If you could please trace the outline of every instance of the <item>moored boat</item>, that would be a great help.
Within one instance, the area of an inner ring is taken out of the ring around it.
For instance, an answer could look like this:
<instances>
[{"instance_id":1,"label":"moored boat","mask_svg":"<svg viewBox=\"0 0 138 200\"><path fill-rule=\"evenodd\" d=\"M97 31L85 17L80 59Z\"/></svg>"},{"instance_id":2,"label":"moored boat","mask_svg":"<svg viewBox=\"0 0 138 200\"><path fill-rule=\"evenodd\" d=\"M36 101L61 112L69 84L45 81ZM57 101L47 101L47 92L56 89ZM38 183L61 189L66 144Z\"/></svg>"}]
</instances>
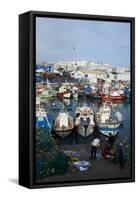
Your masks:
<instances>
[{"instance_id":1,"label":"moored boat","mask_svg":"<svg viewBox=\"0 0 138 200\"><path fill-rule=\"evenodd\" d=\"M99 112L96 113L96 121L97 129L103 134L107 136L109 136L109 132L110 133L114 136L118 133L120 124L120 122L115 115L116 115L115 111L113 109L113 106L111 101L106 101L100 109ZM112 109L113 110L113 114L112 111Z\"/></svg>"},{"instance_id":2,"label":"moored boat","mask_svg":"<svg viewBox=\"0 0 138 200\"><path fill-rule=\"evenodd\" d=\"M102 100L105 101L120 101L126 99L126 95L123 93L119 93L118 91L114 91L109 94L105 94L101 95Z\"/></svg>"},{"instance_id":3,"label":"moored boat","mask_svg":"<svg viewBox=\"0 0 138 200\"><path fill-rule=\"evenodd\" d=\"M92 91L88 94L86 95L89 97L90 97L94 99L101 99L101 93L100 92Z\"/></svg>"},{"instance_id":4,"label":"moored boat","mask_svg":"<svg viewBox=\"0 0 138 200\"><path fill-rule=\"evenodd\" d=\"M51 98L56 96L57 94L57 92L53 90L47 89L45 90L41 93L41 97L44 98Z\"/></svg>"},{"instance_id":5,"label":"moored boat","mask_svg":"<svg viewBox=\"0 0 138 200\"><path fill-rule=\"evenodd\" d=\"M47 77L46 86L46 87L44 91L42 91L41 95L40 95L43 99L48 98L56 97L57 95L57 91L53 89L50 85L48 78Z\"/></svg>"},{"instance_id":6,"label":"moored boat","mask_svg":"<svg viewBox=\"0 0 138 200\"><path fill-rule=\"evenodd\" d=\"M84 84L84 90L83 90L85 95L88 96L89 96L92 90L92 89L90 84L86 84L85 86Z\"/></svg>"},{"instance_id":7,"label":"moored boat","mask_svg":"<svg viewBox=\"0 0 138 200\"><path fill-rule=\"evenodd\" d=\"M72 131L74 127L74 123L73 119L68 113L65 108L66 107L62 107L58 115L55 120L54 126L54 130L57 135L63 138L64 138L71 134Z\"/></svg>"},{"instance_id":8,"label":"moored boat","mask_svg":"<svg viewBox=\"0 0 138 200\"><path fill-rule=\"evenodd\" d=\"M67 85L62 85L59 89L58 94L57 92L58 97L63 98L70 98L71 96L71 92L69 88L70 87L65 86Z\"/></svg>"},{"instance_id":9,"label":"moored boat","mask_svg":"<svg viewBox=\"0 0 138 200\"><path fill-rule=\"evenodd\" d=\"M130 98L130 93L131 95L130 88L128 87L124 87L124 92L128 99Z\"/></svg>"},{"instance_id":10,"label":"moored boat","mask_svg":"<svg viewBox=\"0 0 138 200\"><path fill-rule=\"evenodd\" d=\"M76 111L75 126L76 129L78 133L79 134L84 137L86 137L92 134L94 130L95 125L94 118L94 114L92 108L84 105L85 106L79 107L77 107Z\"/></svg>"},{"instance_id":11,"label":"moored boat","mask_svg":"<svg viewBox=\"0 0 138 200\"><path fill-rule=\"evenodd\" d=\"M79 95L79 92L75 91L72 92L72 96L74 99L78 99Z\"/></svg>"},{"instance_id":12,"label":"moored boat","mask_svg":"<svg viewBox=\"0 0 138 200\"><path fill-rule=\"evenodd\" d=\"M110 133L114 136L118 133L118 129L120 125L120 123L112 122L114 123L107 123L109 124L105 123L99 123L98 122L97 127L100 133L101 132L103 135L108 136L109 136L109 132Z\"/></svg>"},{"instance_id":13,"label":"moored boat","mask_svg":"<svg viewBox=\"0 0 138 200\"><path fill-rule=\"evenodd\" d=\"M76 99L79 97L79 93L75 92L73 93L72 94L73 98Z\"/></svg>"},{"instance_id":14,"label":"moored boat","mask_svg":"<svg viewBox=\"0 0 138 200\"><path fill-rule=\"evenodd\" d=\"M76 99L77 98L79 97L79 89L78 88L74 86L74 88L73 86L71 90L72 92L72 97Z\"/></svg>"},{"instance_id":15,"label":"moored boat","mask_svg":"<svg viewBox=\"0 0 138 200\"><path fill-rule=\"evenodd\" d=\"M87 97L89 97L93 99L101 99L101 96L102 92L99 88L98 85L88 85L85 89L85 93Z\"/></svg>"},{"instance_id":16,"label":"moored boat","mask_svg":"<svg viewBox=\"0 0 138 200\"><path fill-rule=\"evenodd\" d=\"M46 87L41 83L37 84L36 85L36 94L42 94L43 91L45 91Z\"/></svg>"},{"instance_id":17,"label":"moored boat","mask_svg":"<svg viewBox=\"0 0 138 200\"><path fill-rule=\"evenodd\" d=\"M53 122L52 118L44 109L39 107L40 108L36 109L36 127L43 127L48 129L52 129Z\"/></svg>"}]
</instances>

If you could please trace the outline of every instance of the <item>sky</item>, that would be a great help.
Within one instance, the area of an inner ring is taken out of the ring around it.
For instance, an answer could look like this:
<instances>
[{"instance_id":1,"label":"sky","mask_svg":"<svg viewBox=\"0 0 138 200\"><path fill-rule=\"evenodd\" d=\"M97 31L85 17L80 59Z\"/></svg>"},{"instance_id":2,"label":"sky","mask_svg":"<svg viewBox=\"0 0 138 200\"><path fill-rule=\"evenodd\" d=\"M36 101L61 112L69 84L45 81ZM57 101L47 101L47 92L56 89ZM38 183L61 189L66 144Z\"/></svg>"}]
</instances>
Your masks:
<instances>
[{"instance_id":1,"label":"sky","mask_svg":"<svg viewBox=\"0 0 138 200\"><path fill-rule=\"evenodd\" d=\"M116 22L100 21L84 20L51 18L41 17L36 17L36 63L45 62L50 62L76 60L88 60L88 61L92 60L97 62L101 62L112 65L117 66L130 66L130 23Z\"/></svg>"}]
</instances>

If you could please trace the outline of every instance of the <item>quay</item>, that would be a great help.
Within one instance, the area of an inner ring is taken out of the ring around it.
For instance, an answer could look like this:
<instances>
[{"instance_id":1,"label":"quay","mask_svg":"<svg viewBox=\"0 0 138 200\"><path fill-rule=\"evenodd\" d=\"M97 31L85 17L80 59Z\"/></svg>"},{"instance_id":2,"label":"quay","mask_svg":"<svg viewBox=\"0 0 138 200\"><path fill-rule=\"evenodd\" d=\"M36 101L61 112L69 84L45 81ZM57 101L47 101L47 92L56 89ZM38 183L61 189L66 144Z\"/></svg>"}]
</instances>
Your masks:
<instances>
[{"instance_id":1,"label":"quay","mask_svg":"<svg viewBox=\"0 0 138 200\"><path fill-rule=\"evenodd\" d=\"M114 179L119 178L130 177L130 166L127 166L123 169L122 170L119 166L119 164L114 164L108 160L103 159L105 158L101 158L98 160L91 160L90 158L90 154L91 148L90 144L78 144L76 145L61 145L60 147L65 150L68 150L77 151L79 156L77 157L81 160L85 160L84 159L90 162L91 166L88 170L82 172L78 170L75 170L69 169L67 173L63 175L57 175L51 176L47 178L41 179L39 180L38 178L37 182L51 182L55 181L55 179L59 181L60 182L68 180L68 181L90 180Z\"/></svg>"}]
</instances>

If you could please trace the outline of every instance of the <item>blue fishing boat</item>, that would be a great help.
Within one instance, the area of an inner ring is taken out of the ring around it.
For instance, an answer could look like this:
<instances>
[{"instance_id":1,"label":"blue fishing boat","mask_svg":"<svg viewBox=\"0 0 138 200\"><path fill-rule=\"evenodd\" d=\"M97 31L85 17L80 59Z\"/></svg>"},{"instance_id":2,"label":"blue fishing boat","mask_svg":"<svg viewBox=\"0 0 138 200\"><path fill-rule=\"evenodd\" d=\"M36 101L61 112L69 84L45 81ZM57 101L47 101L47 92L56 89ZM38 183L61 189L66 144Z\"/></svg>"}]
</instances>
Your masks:
<instances>
[{"instance_id":1,"label":"blue fishing boat","mask_svg":"<svg viewBox=\"0 0 138 200\"><path fill-rule=\"evenodd\" d=\"M91 86L88 84L89 85L85 85L84 88L84 93L86 96L90 94L92 90Z\"/></svg>"},{"instance_id":2,"label":"blue fishing boat","mask_svg":"<svg viewBox=\"0 0 138 200\"><path fill-rule=\"evenodd\" d=\"M101 99L101 92L98 90L99 89L94 86L87 85L87 87L85 89L85 94L86 96L91 98L94 99Z\"/></svg>"},{"instance_id":3,"label":"blue fishing boat","mask_svg":"<svg viewBox=\"0 0 138 200\"><path fill-rule=\"evenodd\" d=\"M129 87L125 87L124 90L124 92L128 99L129 97L130 99L130 88Z\"/></svg>"},{"instance_id":4,"label":"blue fishing boat","mask_svg":"<svg viewBox=\"0 0 138 200\"><path fill-rule=\"evenodd\" d=\"M38 108L40 109L36 110L36 127L44 127L48 129L52 129L53 123L53 121L51 115L46 112L45 111L43 108Z\"/></svg>"},{"instance_id":5,"label":"blue fishing boat","mask_svg":"<svg viewBox=\"0 0 138 200\"><path fill-rule=\"evenodd\" d=\"M101 99L101 93L100 92L92 91L88 94L87 95L87 96L93 99L97 99L95 100Z\"/></svg>"},{"instance_id":6,"label":"blue fishing boat","mask_svg":"<svg viewBox=\"0 0 138 200\"><path fill-rule=\"evenodd\" d=\"M79 97L83 97L85 95L85 91L83 89L79 89Z\"/></svg>"},{"instance_id":7,"label":"blue fishing boat","mask_svg":"<svg viewBox=\"0 0 138 200\"><path fill-rule=\"evenodd\" d=\"M111 102L112 101L106 101L102 107L100 108L99 112L96 113L96 122L97 128L99 131L101 133L106 136L109 136L109 132L110 133L114 136L118 133L121 122L116 118L115 114L116 114L114 110L113 111L112 113L113 106Z\"/></svg>"},{"instance_id":8,"label":"blue fishing boat","mask_svg":"<svg viewBox=\"0 0 138 200\"><path fill-rule=\"evenodd\" d=\"M111 123L106 124L108 123L99 123L97 124L97 128L99 131L100 132L104 135L107 136L109 136L109 132L110 133L114 136L118 133L118 129L120 125L120 123L118 123L114 122L113 124L113 122Z\"/></svg>"},{"instance_id":9,"label":"blue fishing boat","mask_svg":"<svg viewBox=\"0 0 138 200\"><path fill-rule=\"evenodd\" d=\"M36 81L37 83L41 83L43 80L42 76L38 75L36 75Z\"/></svg>"}]
</instances>

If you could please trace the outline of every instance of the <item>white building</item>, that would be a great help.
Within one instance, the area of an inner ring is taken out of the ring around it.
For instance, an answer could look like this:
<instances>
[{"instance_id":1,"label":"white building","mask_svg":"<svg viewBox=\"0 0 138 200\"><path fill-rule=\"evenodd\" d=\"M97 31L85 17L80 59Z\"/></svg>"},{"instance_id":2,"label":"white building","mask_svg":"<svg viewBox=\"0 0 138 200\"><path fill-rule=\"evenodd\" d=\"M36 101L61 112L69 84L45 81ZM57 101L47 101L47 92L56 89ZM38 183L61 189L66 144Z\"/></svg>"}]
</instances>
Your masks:
<instances>
[{"instance_id":1,"label":"white building","mask_svg":"<svg viewBox=\"0 0 138 200\"><path fill-rule=\"evenodd\" d=\"M117 74L117 80L128 81L130 81L130 73L128 72L123 72L125 73Z\"/></svg>"},{"instance_id":2,"label":"white building","mask_svg":"<svg viewBox=\"0 0 138 200\"><path fill-rule=\"evenodd\" d=\"M77 79L81 79L85 78L85 74L81 71L76 71L74 74L74 78Z\"/></svg>"}]
</instances>

